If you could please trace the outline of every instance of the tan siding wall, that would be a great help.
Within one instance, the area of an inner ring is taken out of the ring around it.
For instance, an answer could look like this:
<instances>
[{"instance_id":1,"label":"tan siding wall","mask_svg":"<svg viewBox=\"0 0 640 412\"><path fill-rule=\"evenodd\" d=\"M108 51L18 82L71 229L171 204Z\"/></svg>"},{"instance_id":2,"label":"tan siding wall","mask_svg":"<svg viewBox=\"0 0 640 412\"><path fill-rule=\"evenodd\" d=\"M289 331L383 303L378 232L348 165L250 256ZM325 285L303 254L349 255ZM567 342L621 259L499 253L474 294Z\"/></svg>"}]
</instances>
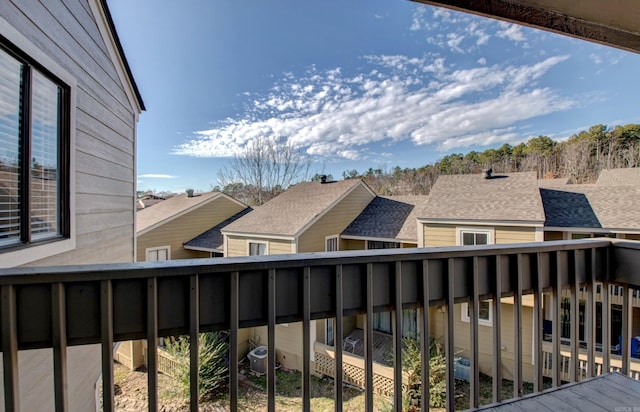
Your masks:
<instances>
[{"instance_id":1,"label":"tan siding wall","mask_svg":"<svg viewBox=\"0 0 640 412\"><path fill-rule=\"evenodd\" d=\"M447 246L451 246L456 245L456 227L452 225L428 224L423 224L424 247Z\"/></svg>"},{"instance_id":2,"label":"tan siding wall","mask_svg":"<svg viewBox=\"0 0 640 412\"><path fill-rule=\"evenodd\" d=\"M640 239L640 234L627 234L623 237L626 239L630 240L634 240L639 241Z\"/></svg>"},{"instance_id":3,"label":"tan siding wall","mask_svg":"<svg viewBox=\"0 0 640 412\"><path fill-rule=\"evenodd\" d=\"M455 246L457 243L457 225L433 224L423 224L423 233L425 241L425 247L442 246ZM495 237L494 242L498 244L528 242L534 242L536 234L535 228L529 227L495 227L481 226L465 225L464 228L471 228L476 227L480 230L485 230L488 228L495 228Z\"/></svg>"},{"instance_id":4,"label":"tan siding wall","mask_svg":"<svg viewBox=\"0 0 640 412\"><path fill-rule=\"evenodd\" d=\"M158 247L167 245L171 245L171 259L185 259L200 257L200 253L192 251L183 248L183 243L190 240L198 235L230 217L243 210L242 206L226 198L218 198L182 216L139 236L137 240L137 261L146 261L145 248Z\"/></svg>"},{"instance_id":5,"label":"tan siding wall","mask_svg":"<svg viewBox=\"0 0 640 412\"><path fill-rule=\"evenodd\" d=\"M366 248L366 241L362 240L358 240L348 239L347 240L343 240L341 243L341 250L365 250Z\"/></svg>"},{"instance_id":6,"label":"tan siding wall","mask_svg":"<svg viewBox=\"0 0 640 412\"><path fill-rule=\"evenodd\" d=\"M275 334L276 360L282 364L285 368L302 370L302 322L289 323L288 326L276 325ZM259 341L259 345L266 345L268 337L267 327L258 327L254 329L254 339ZM316 326L311 325L312 329Z\"/></svg>"},{"instance_id":7,"label":"tan siding wall","mask_svg":"<svg viewBox=\"0 0 640 412\"><path fill-rule=\"evenodd\" d=\"M530 242L535 242L536 231L535 228L529 227L496 227L495 232L495 244L515 243Z\"/></svg>"},{"instance_id":8,"label":"tan siding wall","mask_svg":"<svg viewBox=\"0 0 640 412\"><path fill-rule=\"evenodd\" d=\"M513 304L501 303L501 334L503 378L513 380L514 341L513 318ZM529 382L533 381L532 350L532 308L524 306L522 310L522 337L523 379ZM492 376L493 348L493 327L479 324L479 371ZM454 309L454 331L455 351L460 356L468 358L470 354L470 323L461 320L461 304L455 304ZM444 334L446 322L446 313L441 313L437 308L431 308L429 312L431 331L431 336L444 342Z\"/></svg>"},{"instance_id":9,"label":"tan siding wall","mask_svg":"<svg viewBox=\"0 0 640 412\"><path fill-rule=\"evenodd\" d=\"M253 238L240 236L227 236L226 240L227 242L227 252L229 257L248 256L248 242L253 241L261 243L267 243L268 253L269 255L282 254L291 254L293 249L293 241L274 239Z\"/></svg>"},{"instance_id":10,"label":"tan siding wall","mask_svg":"<svg viewBox=\"0 0 640 412\"><path fill-rule=\"evenodd\" d=\"M375 197L363 186L359 186L354 190L310 227L307 231L301 235L298 241L298 252L316 252L325 250L325 236L340 234L362 211Z\"/></svg>"},{"instance_id":11,"label":"tan siding wall","mask_svg":"<svg viewBox=\"0 0 640 412\"><path fill-rule=\"evenodd\" d=\"M76 90L75 122L70 126L75 130L76 142L70 156L76 160L75 185L76 198L75 205L77 221L76 249L27 264L31 266L119 262L133 261L134 223L135 116L97 26L93 20L87 0L65 4L61 1L45 5L38 3L8 3L0 9L0 16L73 77L77 86ZM91 234L108 233L104 238Z\"/></svg>"},{"instance_id":12,"label":"tan siding wall","mask_svg":"<svg viewBox=\"0 0 640 412\"><path fill-rule=\"evenodd\" d=\"M545 231L544 234L544 240L547 241L563 240L563 232L557 232Z\"/></svg>"}]
</instances>

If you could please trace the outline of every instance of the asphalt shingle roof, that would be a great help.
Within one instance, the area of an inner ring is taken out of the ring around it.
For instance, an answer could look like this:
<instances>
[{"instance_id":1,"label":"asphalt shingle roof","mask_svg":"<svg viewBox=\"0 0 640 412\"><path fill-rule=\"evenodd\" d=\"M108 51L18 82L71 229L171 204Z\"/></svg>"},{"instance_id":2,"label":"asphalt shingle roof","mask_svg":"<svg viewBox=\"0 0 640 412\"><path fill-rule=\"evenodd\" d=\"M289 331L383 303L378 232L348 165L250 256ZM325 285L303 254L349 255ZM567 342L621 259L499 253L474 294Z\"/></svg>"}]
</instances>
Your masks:
<instances>
[{"instance_id":1,"label":"asphalt shingle roof","mask_svg":"<svg viewBox=\"0 0 640 412\"><path fill-rule=\"evenodd\" d=\"M617 169L608 169L602 170L596 183L597 186L604 186L608 187L619 186L640 186L640 168L621 168Z\"/></svg>"},{"instance_id":2,"label":"asphalt shingle roof","mask_svg":"<svg viewBox=\"0 0 640 412\"><path fill-rule=\"evenodd\" d=\"M253 210L252 208L249 207L222 222L185 243L185 246L216 250L223 250L223 237L221 230L231 223Z\"/></svg>"},{"instance_id":3,"label":"asphalt shingle roof","mask_svg":"<svg viewBox=\"0 0 640 412\"><path fill-rule=\"evenodd\" d=\"M382 197L377 196L362 212L342 233L343 236L350 236L367 237L385 239L395 239L413 242L417 242L417 231L416 218L426 201L427 196L404 196Z\"/></svg>"},{"instance_id":4,"label":"asphalt shingle roof","mask_svg":"<svg viewBox=\"0 0 640 412\"><path fill-rule=\"evenodd\" d=\"M143 231L157 224L178 214L186 211L212 199L224 195L219 192L210 192L189 197L185 194L178 195L156 204L152 207L146 208L138 211L136 215L136 228L137 232Z\"/></svg>"},{"instance_id":5,"label":"asphalt shingle roof","mask_svg":"<svg viewBox=\"0 0 640 412\"><path fill-rule=\"evenodd\" d=\"M457 220L523 221L544 223L545 217L542 202L539 192L536 172L523 172L498 175L494 175L491 179L486 179L477 174L457 175L440 175L430 193L424 209L418 217L429 219Z\"/></svg>"},{"instance_id":6,"label":"asphalt shingle roof","mask_svg":"<svg viewBox=\"0 0 640 412\"><path fill-rule=\"evenodd\" d=\"M260 234L268 235L295 236L310 223L320 216L340 199L360 185L368 188L361 179L348 179L340 181L324 183L316 182L302 182L293 186L275 198L227 226L223 231L227 232Z\"/></svg>"}]
</instances>

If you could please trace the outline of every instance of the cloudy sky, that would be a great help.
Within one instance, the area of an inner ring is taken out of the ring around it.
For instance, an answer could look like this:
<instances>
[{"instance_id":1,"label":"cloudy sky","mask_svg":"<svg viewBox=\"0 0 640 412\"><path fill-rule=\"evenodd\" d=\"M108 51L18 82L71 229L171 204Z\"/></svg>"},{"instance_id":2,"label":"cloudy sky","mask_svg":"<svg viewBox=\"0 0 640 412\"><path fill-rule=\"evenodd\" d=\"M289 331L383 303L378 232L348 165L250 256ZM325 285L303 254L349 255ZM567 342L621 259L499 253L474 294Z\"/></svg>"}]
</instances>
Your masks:
<instances>
[{"instance_id":1,"label":"cloudy sky","mask_svg":"<svg viewBox=\"0 0 640 412\"><path fill-rule=\"evenodd\" d=\"M253 138L266 137L291 142L312 160L311 173L331 173L336 179L349 169L420 167L453 152L464 152L517 143L542 134L559 140L598 123L610 125L640 122L640 84L637 79L640 56L554 34L400 0L330 0L319 2L242 0L236 1L109 0L109 5L131 67L147 107L138 127L138 189L181 191L188 187L206 191L218 184L218 170Z\"/></svg>"}]
</instances>

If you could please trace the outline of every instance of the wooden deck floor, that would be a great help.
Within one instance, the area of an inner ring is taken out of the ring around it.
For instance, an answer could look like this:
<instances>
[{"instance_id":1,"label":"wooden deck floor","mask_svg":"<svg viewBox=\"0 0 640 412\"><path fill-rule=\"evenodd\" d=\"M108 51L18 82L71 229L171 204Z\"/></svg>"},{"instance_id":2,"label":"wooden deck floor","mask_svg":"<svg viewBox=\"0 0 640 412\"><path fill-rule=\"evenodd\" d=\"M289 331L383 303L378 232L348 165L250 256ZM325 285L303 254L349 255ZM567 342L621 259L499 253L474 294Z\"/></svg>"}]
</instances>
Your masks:
<instances>
[{"instance_id":1,"label":"wooden deck floor","mask_svg":"<svg viewBox=\"0 0 640 412\"><path fill-rule=\"evenodd\" d=\"M373 358L374 362L387 366L393 366L393 342L392 335L382 332L374 331L373 336ZM364 357L364 330L356 328L343 341L343 351L362 357ZM347 339L357 342L354 345L347 343Z\"/></svg>"},{"instance_id":2,"label":"wooden deck floor","mask_svg":"<svg viewBox=\"0 0 640 412\"><path fill-rule=\"evenodd\" d=\"M631 412L640 411L640 381L635 380L618 373L611 373L576 383L566 385L528 396L480 408L479 411L489 411L498 412L515 411L522 412L533 411L537 412L546 411L627 411Z\"/></svg>"}]
</instances>

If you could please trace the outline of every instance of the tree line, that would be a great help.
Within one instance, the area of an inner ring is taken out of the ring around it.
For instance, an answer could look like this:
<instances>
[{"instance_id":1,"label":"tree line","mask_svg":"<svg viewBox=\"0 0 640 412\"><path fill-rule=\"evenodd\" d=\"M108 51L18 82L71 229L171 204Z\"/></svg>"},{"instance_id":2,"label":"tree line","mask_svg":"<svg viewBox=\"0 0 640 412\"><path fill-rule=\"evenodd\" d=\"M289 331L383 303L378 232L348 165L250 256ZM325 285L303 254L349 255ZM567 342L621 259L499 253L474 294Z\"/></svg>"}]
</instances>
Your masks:
<instances>
[{"instance_id":1,"label":"tree line","mask_svg":"<svg viewBox=\"0 0 640 412\"><path fill-rule=\"evenodd\" d=\"M491 168L494 173L528 172L535 171L540 179L564 177L577 184L595 182L602 169L640 167L640 124L628 124L609 128L604 125L597 125L573 135L564 141L554 140L547 136L539 136L514 146L505 144L496 149L492 148L481 152L473 151L450 154L435 163L416 168L401 168L397 166L390 171L371 168L362 173L352 170L343 172L343 179L362 178L373 190L382 195L417 195L428 194L439 175L480 173L484 169Z\"/></svg>"},{"instance_id":2,"label":"tree line","mask_svg":"<svg viewBox=\"0 0 640 412\"><path fill-rule=\"evenodd\" d=\"M585 183L594 182L602 169L640 167L640 124L628 124L610 127L603 125L595 125L562 141L558 141L546 136L535 137L514 146L506 143L496 149L449 154L435 163L416 168L401 168L397 166L389 170L370 168L362 173L354 169L343 172L342 178L347 179L361 178L379 195L427 195L439 175L480 173L484 169L491 168L494 173L503 173L535 171L539 179L565 177L573 183ZM261 205L297 182L309 179L309 160L288 143L264 139L258 139L237 156L229 167L219 171L220 186L211 188L216 191L222 191L250 205ZM315 174L310 180L320 180L320 174Z\"/></svg>"}]
</instances>

